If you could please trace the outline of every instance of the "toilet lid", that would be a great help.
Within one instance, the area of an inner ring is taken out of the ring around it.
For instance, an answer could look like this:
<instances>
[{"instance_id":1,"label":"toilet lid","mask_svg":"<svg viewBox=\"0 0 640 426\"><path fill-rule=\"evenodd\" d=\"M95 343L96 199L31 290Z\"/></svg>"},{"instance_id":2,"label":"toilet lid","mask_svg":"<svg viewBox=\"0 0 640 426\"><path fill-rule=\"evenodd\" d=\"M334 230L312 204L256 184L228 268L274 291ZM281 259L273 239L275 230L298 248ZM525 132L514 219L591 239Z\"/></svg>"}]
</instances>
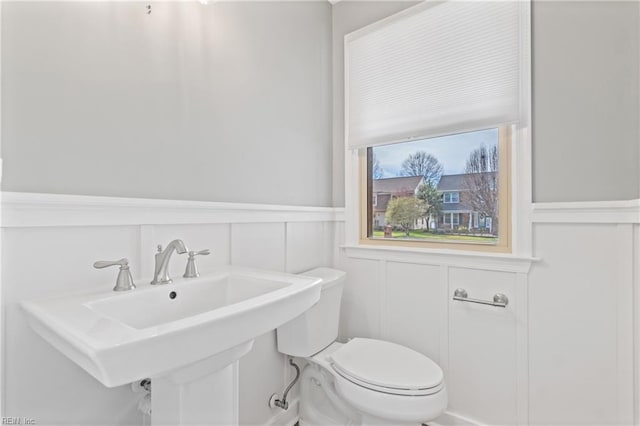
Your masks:
<instances>
[{"instance_id":1,"label":"toilet lid","mask_svg":"<svg viewBox=\"0 0 640 426\"><path fill-rule=\"evenodd\" d=\"M443 381L443 374L441 368L434 362L424 355L403 346L389 342L372 339L354 338L331 355L332 365L342 376L359 384L369 384L374 389L379 387L394 390L421 391L439 387Z\"/></svg>"}]
</instances>

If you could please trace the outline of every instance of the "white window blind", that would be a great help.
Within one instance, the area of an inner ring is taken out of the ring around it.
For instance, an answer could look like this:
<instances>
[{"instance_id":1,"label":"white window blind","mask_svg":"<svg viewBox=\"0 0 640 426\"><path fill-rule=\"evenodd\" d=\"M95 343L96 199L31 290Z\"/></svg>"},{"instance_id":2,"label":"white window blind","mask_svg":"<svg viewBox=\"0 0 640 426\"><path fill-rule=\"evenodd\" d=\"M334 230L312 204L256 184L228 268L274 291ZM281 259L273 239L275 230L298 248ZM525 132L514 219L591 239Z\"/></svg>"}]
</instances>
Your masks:
<instances>
[{"instance_id":1,"label":"white window blind","mask_svg":"<svg viewBox=\"0 0 640 426\"><path fill-rule=\"evenodd\" d=\"M522 1L456 1L434 2L429 1L353 33L345 37L345 54L347 143L350 149L475 130L518 122L523 111L522 88L523 70L528 62L528 51L524 49L528 29Z\"/></svg>"}]
</instances>

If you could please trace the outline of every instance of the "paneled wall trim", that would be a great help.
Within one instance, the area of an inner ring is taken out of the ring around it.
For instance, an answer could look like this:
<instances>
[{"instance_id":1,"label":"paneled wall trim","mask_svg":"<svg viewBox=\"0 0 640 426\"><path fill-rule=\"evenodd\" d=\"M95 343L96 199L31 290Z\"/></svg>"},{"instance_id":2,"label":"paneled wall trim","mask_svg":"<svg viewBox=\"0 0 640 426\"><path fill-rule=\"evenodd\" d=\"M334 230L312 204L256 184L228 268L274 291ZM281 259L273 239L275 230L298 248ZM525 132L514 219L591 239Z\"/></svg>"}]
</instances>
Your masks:
<instances>
[{"instance_id":1,"label":"paneled wall trim","mask_svg":"<svg viewBox=\"0 0 640 426\"><path fill-rule=\"evenodd\" d=\"M342 339L361 336L386 339L422 352L438 363L445 373L449 394L449 410L434 425L575 425L579 424L620 425L640 424L640 314L640 256L640 200L538 203L521 213L532 230L531 257L403 248L384 248L353 244L342 245L335 266L350 273L343 299L341 331ZM464 288L474 297L489 300L497 292L509 297L509 305L503 309L452 301L456 288ZM610 392L594 393L594 388L608 388Z\"/></svg>"},{"instance_id":2,"label":"paneled wall trim","mask_svg":"<svg viewBox=\"0 0 640 426\"><path fill-rule=\"evenodd\" d=\"M2 192L2 227L100 226L135 225L241 223L298 222L338 221L343 220L344 209L340 208L214 202L106 197L30 193Z\"/></svg>"},{"instance_id":3,"label":"paneled wall trim","mask_svg":"<svg viewBox=\"0 0 640 426\"><path fill-rule=\"evenodd\" d=\"M142 415L136 410L137 398L128 386L106 388L45 342L29 328L19 303L26 300L112 287L116 275L97 270L91 266L95 260L128 257L135 283L148 282L153 272L154 254L158 245L180 237L191 249L210 249L212 254L198 260L199 270L204 274L226 264L293 273L300 273L319 266L332 266L335 248L334 228L341 209L283 206L53 195L4 193L2 208L2 339L0 343L2 362L0 398L4 415L16 416L26 412L43 424L144 425ZM277 349L275 331L255 338L253 350L240 361L240 424L283 426L295 423L297 388L290 393L292 408L286 412L268 407L269 395L281 392L292 379L292 369ZM168 268L171 276L178 277L184 273L186 258L175 256ZM27 252L48 254L39 258L38 268L33 268L32 259L23 254ZM46 376L37 389L26 389L21 383L37 381ZM62 381L69 385L60 387Z\"/></svg>"}]
</instances>

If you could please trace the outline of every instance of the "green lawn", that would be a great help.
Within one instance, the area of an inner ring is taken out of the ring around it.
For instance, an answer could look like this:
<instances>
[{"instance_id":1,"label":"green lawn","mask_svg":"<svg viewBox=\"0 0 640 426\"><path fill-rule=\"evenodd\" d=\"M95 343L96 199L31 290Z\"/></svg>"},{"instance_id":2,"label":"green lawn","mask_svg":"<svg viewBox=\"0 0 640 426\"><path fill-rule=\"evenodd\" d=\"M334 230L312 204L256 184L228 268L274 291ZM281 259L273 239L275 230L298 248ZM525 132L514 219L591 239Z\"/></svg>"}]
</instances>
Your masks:
<instances>
[{"instance_id":1,"label":"green lawn","mask_svg":"<svg viewBox=\"0 0 640 426\"><path fill-rule=\"evenodd\" d=\"M402 231L393 231L391 236L395 239L411 239L430 240L439 241L443 240L454 241L481 242L488 243L493 243L497 242L497 237L488 237L468 235L459 235L437 234L425 232L419 230L415 230L410 232L409 236L406 236L406 233ZM373 237L378 238L384 238L384 231L373 231Z\"/></svg>"}]
</instances>

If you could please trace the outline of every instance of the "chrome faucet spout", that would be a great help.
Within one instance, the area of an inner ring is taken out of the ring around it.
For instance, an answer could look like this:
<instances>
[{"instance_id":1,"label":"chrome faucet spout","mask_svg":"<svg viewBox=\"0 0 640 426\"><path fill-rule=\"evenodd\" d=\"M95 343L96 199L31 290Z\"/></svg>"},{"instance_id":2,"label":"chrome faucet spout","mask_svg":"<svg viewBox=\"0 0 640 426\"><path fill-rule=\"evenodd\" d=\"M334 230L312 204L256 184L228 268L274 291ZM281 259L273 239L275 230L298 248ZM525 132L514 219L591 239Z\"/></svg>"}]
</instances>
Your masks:
<instances>
[{"instance_id":1,"label":"chrome faucet spout","mask_svg":"<svg viewBox=\"0 0 640 426\"><path fill-rule=\"evenodd\" d=\"M168 267L170 258L174 251L180 254L185 254L188 250L182 240L176 239L169 243L163 251L161 244L158 247L158 251L155 255L155 260L154 277L151 283L152 285L161 284L167 284L173 282L168 273Z\"/></svg>"}]
</instances>

